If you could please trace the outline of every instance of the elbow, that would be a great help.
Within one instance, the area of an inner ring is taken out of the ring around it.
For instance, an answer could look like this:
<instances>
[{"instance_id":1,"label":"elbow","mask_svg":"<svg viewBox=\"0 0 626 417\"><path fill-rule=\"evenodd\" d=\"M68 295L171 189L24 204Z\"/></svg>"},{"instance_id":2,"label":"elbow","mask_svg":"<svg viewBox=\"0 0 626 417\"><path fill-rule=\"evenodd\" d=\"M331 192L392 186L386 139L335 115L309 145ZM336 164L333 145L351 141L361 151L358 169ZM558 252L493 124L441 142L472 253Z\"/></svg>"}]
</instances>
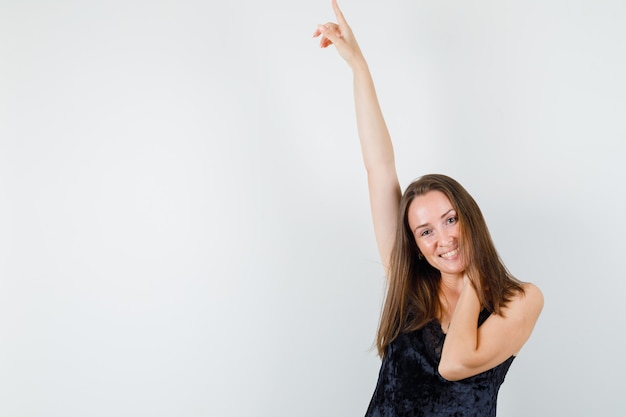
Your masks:
<instances>
[{"instance_id":1,"label":"elbow","mask_svg":"<svg viewBox=\"0 0 626 417\"><path fill-rule=\"evenodd\" d=\"M441 361L438 367L438 371L442 378L448 381L452 382L461 380L467 377L467 368L458 362L456 363L449 361Z\"/></svg>"},{"instance_id":2,"label":"elbow","mask_svg":"<svg viewBox=\"0 0 626 417\"><path fill-rule=\"evenodd\" d=\"M458 381L478 374L484 363L483 356L478 353L475 349L451 349L452 346L444 344L444 348L442 354L438 367L438 373L445 379L449 381Z\"/></svg>"},{"instance_id":3,"label":"elbow","mask_svg":"<svg viewBox=\"0 0 626 417\"><path fill-rule=\"evenodd\" d=\"M443 379L450 381L458 381L478 374L484 363L484 354L480 354L475 347L465 345L458 343L445 345L452 340L446 338L437 371Z\"/></svg>"},{"instance_id":4,"label":"elbow","mask_svg":"<svg viewBox=\"0 0 626 417\"><path fill-rule=\"evenodd\" d=\"M442 378L448 381L457 381L476 375L479 370L476 363L468 358L458 358L454 359L444 355L438 366L438 371Z\"/></svg>"}]
</instances>

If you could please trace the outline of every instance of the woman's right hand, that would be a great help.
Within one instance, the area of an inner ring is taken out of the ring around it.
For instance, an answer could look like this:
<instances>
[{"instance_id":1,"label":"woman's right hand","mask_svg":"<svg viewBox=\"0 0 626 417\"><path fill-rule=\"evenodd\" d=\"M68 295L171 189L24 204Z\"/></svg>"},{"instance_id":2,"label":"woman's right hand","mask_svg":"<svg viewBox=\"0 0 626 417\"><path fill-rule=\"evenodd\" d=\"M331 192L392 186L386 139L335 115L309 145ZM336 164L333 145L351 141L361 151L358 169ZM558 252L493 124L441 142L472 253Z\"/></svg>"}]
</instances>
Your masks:
<instances>
[{"instance_id":1,"label":"woman's right hand","mask_svg":"<svg viewBox=\"0 0 626 417\"><path fill-rule=\"evenodd\" d=\"M338 23L329 22L323 25L319 24L312 37L317 37L321 36L320 43L322 49L334 44L337 50L344 60L352 67L359 61L364 61L363 55L348 23L340 10L336 0L332 0L332 5Z\"/></svg>"}]
</instances>

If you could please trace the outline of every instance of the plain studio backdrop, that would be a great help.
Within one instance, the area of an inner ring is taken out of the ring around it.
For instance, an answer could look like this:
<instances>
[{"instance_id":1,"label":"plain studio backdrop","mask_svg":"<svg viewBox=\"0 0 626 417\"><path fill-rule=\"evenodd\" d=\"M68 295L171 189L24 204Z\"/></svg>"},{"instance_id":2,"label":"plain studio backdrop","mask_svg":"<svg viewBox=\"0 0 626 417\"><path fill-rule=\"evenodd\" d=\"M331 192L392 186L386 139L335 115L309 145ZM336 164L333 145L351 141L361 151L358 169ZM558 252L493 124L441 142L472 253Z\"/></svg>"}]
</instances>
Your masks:
<instances>
[{"instance_id":1,"label":"plain studio backdrop","mask_svg":"<svg viewBox=\"0 0 626 417\"><path fill-rule=\"evenodd\" d=\"M365 177L354 121L350 70L332 48L322 51L311 37L316 25L334 19L329 1L5 1L0 2L0 374L0 415L9 417L164 416L363 416L376 383L380 362L372 348L385 287L371 226ZM534 334L512 366L500 395L499 416L624 416L626 410L623 398L625 303L624 241L626 128L626 4L621 1L345 1L341 4L370 64L395 147L402 186L426 172L447 173L462 182L482 207L500 255L515 275L542 287L547 302Z\"/></svg>"}]
</instances>

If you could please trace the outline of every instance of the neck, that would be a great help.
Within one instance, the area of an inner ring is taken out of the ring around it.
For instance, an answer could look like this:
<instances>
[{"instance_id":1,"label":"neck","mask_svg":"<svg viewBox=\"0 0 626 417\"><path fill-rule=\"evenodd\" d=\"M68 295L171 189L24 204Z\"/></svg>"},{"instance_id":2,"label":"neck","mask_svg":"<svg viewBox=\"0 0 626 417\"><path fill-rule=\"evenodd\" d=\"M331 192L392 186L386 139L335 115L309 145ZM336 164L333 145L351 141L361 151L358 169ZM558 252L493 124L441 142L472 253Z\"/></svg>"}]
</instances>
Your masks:
<instances>
[{"instance_id":1,"label":"neck","mask_svg":"<svg viewBox=\"0 0 626 417\"><path fill-rule=\"evenodd\" d=\"M444 311L443 310L441 319L448 320L455 308L458 299L464 286L463 275L446 275L442 274L439 289L440 297Z\"/></svg>"},{"instance_id":2,"label":"neck","mask_svg":"<svg viewBox=\"0 0 626 417\"><path fill-rule=\"evenodd\" d=\"M446 274L442 274L440 284L440 291L446 294L450 294L451 295L456 294L457 297L462 290L464 286L464 279L462 274L456 274L450 275Z\"/></svg>"}]
</instances>

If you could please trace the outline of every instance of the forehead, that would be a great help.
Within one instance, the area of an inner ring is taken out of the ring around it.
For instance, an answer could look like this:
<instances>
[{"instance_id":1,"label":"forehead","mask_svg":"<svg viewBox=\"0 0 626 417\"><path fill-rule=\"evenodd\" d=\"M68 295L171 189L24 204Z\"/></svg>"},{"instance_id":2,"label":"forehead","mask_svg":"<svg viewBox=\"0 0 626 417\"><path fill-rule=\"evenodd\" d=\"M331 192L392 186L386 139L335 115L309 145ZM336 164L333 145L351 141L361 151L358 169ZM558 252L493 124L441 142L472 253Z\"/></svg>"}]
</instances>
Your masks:
<instances>
[{"instance_id":1,"label":"forehead","mask_svg":"<svg viewBox=\"0 0 626 417\"><path fill-rule=\"evenodd\" d=\"M441 217L454 208L446 195L439 191L429 191L427 193L414 198L408 208L407 216L409 224L412 229L423 224L434 223L441 220Z\"/></svg>"}]
</instances>

